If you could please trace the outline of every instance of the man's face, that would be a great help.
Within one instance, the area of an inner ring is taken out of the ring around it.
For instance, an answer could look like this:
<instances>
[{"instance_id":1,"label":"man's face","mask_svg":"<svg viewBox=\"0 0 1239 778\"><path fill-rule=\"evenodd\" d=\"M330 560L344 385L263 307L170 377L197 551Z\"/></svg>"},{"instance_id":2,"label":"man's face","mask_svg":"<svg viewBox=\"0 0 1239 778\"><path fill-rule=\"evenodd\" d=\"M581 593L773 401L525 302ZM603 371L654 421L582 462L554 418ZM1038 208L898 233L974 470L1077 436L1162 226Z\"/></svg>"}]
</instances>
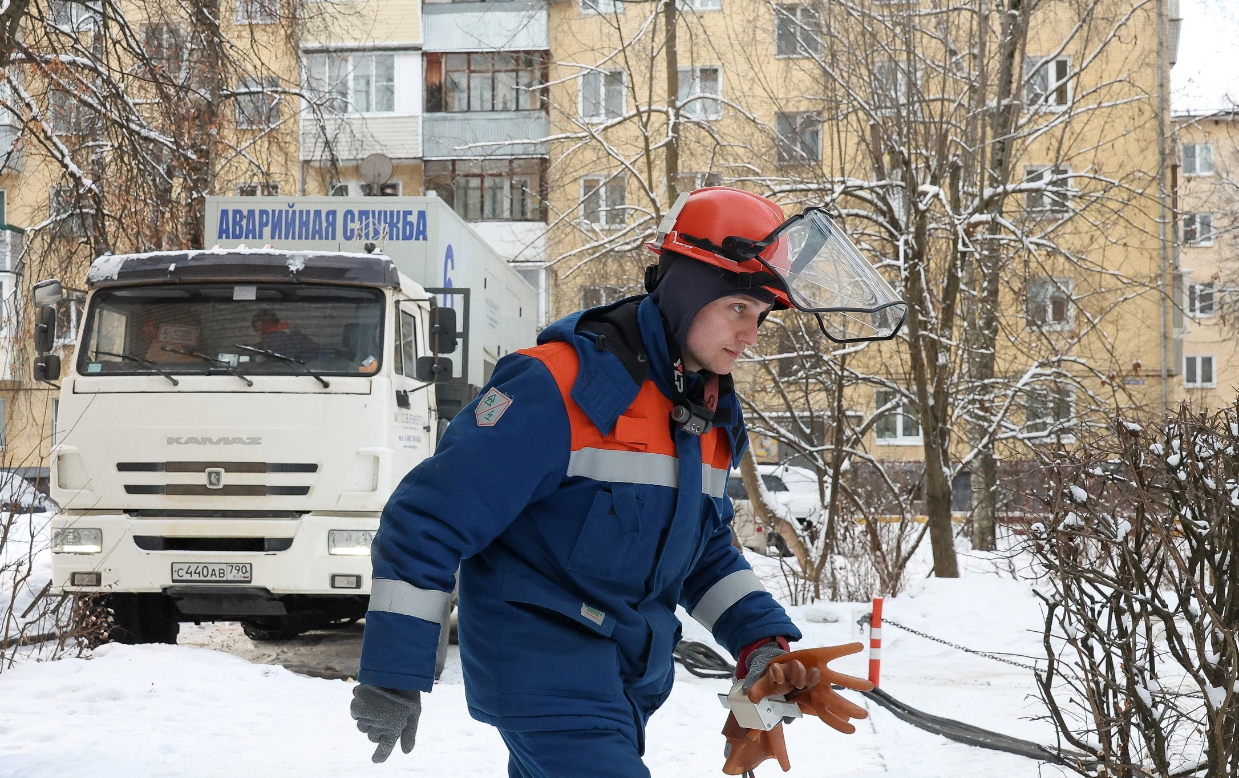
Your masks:
<instances>
[{"instance_id":1,"label":"man's face","mask_svg":"<svg viewBox=\"0 0 1239 778\"><path fill-rule=\"evenodd\" d=\"M744 295L731 295L714 301L701 309L690 326L684 351L685 366L690 370L697 371L704 369L719 375L730 374L736 361L745 348L755 345L758 339L759 318L773 306Z\"/></svg>"}]
</instances>

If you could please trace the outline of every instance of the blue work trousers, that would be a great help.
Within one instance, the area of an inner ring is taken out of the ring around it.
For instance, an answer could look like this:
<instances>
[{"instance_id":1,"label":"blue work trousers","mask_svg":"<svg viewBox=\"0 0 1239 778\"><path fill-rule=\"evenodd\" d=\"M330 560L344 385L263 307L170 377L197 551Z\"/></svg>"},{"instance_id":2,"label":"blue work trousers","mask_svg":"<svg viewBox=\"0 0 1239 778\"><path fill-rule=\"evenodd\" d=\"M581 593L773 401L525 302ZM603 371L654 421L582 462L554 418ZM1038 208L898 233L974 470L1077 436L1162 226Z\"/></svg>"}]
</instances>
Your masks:
<instances>
[{"instance_id":1,"label":"blue work trousers","mask_svg":"<svg viewBox=\"0 0 1239 778\"><path fill-rule=\"evenodd\" d=\"M514 731L501 729L500 733L510 752L508 778L650 778L650 773L640 758L637 744L622 731L605 729L542 731Z\"/></svg>"}]
</instances>

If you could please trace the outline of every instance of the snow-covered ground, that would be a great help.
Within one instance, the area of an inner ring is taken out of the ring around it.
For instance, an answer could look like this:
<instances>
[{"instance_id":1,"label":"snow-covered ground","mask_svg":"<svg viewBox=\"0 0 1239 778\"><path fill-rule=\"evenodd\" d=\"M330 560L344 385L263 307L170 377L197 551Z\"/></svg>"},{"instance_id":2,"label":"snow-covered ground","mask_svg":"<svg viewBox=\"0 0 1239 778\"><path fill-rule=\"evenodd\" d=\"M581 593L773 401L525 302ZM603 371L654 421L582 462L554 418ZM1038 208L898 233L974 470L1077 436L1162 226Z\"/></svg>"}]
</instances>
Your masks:
<instances>
[{"instance_id":1,"label":"snow-covered ground","mask_svg":"<svg viewBox=\"0 0 1239 778\"><path fill-rule=\"evenodd\" d=\"M83 777L288 775L305 776L371 775L506 776L506 753L495 731L468 718L455 648L441 682L426 699L416 750L408 757L397 752L384 766L370 764L371 745L354 728L348 713L352 682L303 676L276 665L250 662L282 661L278 653L250 645L234 626L184 627L183 641L226 648L219 650L190 646L103 646L88 658L22 663L0 674L0 776ZM1053 742L1050 725L1032 719L1039 710L1029 672L961 652L890 627L885 630L882 687L894 696L924 710L1032 740ZM842 735L813 720L800 720L786 729L794 776L887 776L924 778L986 774L1015 778L1061 775L1059 770L1024 758L956 744L910 727L873 705L853 736ZM1038 656L1040 612L1027 585L994 571L1002 566L974 556L961 580L924 580L885 606L889 619L976 649ZM681 669L673 696L650 723L646 761L655 776L721 776L724 713L716 698L726 682L697 679ZM810 645L850 642L857 604L822 603L790 609ZM842 670L865 676L867 660L861 655L837 662ZM708 642L708 635L690 619L685 625L686 638ZM780 774L776 765L768 762L757 774Z\"/></svg>"}]
</instances>

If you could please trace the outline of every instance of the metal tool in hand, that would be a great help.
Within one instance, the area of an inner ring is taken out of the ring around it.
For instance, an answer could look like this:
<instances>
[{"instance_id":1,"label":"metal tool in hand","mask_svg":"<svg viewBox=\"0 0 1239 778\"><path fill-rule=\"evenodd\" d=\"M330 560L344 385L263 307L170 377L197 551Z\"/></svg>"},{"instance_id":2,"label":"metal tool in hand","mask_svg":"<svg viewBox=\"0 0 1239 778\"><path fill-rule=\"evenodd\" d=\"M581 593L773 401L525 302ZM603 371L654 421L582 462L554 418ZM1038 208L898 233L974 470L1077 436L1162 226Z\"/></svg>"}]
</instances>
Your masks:
<instances>
[{"instance_id":1,"label":"metal tool in hand","mask_svg":"<svg viewBox=\"0 0 1239 778\"><path fill-rule=\"evenodd\" d=\"M829 661L865 650L863 644L857 643L790 652L771 660L766 673L743 696L747 701L732 697L738 692L736 686L726 697L725 706L732 710L722 731L728 743L723 771L726 775L744 775L769 758L776 759L784 771L791 770L782 729L783 718L795 718L804 713L816 716L829 726L845 734L856 732L850 719L863 719L868 715L865 709L847 700L831 687L836 685L859 691L870 691L874 685L869 681L837 672L828 667ZM778 674L770 673L770 667L799 660L807 668L818 668L822 680L811 688L796 690ZM796 713L790 713L789 707L795 707ZM741 723L741 715L748 724Z\"/></svg>"}]
</instances>

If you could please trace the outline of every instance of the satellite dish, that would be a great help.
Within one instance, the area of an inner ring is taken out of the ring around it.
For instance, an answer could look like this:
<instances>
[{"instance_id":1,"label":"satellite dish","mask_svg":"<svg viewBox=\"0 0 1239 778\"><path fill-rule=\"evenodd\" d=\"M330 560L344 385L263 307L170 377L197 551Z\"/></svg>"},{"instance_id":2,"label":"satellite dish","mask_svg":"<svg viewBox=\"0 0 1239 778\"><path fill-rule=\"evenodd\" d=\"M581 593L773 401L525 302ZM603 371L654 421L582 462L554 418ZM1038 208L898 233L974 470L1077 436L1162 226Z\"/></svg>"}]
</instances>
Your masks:
<instances>
[{"instance_id":1,"label":"satellite dish","mask_svg":"<svg viewBox=\"0 0 1239 778\"><path fill-rule=\"evenodd\" d=\"M377 192L379 187L391 180L394 170L393 161L383 153L371 153L361 163L360 170L363 181L370 185L371 192Z\"/></svg>"}]
</instances>

